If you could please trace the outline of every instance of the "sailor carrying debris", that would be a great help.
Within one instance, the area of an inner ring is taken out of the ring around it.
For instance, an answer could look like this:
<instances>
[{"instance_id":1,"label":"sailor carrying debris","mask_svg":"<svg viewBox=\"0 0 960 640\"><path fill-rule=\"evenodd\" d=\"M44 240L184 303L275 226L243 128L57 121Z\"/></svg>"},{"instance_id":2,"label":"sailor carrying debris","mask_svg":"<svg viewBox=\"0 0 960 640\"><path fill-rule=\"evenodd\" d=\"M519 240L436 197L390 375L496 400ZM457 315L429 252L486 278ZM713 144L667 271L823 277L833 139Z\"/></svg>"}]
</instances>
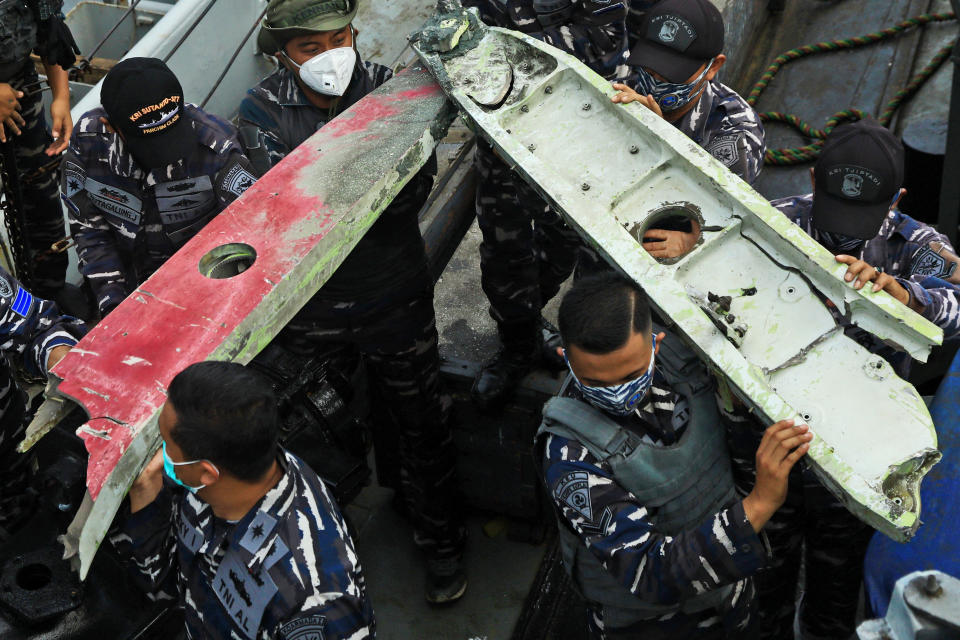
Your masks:
<instances>
[{"instance_id":1,"label":"sailor carrying debris","mask_svg":"<svg viewBox=\"0 0 960 640\"><path fill-rule=\"evenodd\" d=\"M129 511L113 541L123 554L133 557L133 579L155 598L179 600L185 610L187 637L200 639L363 640L375 637L375 625L357 554L343 518L320 478L300 460L277 445L280 423L277 398L269 384L252 370L235 363L203 362L189 366L170 381L167 400L158 418L163 447L146 466L129 491Z\"/></svg>"},{"instance_id":2,"label":"sailor carrying debris","mask_svg":"<svg viewBox=\"0 0 960 640\"><path fill-rule=\"evenodd\" d=\"M873 120L862 120L855 123L840 125L831 132L811 173L813 193L774 200L770 202L836 256L837 261L849 265L845 279L858 289L872 282L874 291L884 290L901 302L943 329L945 339L960 335L960 291L954 285L960 284L960 261L946 236L895 208L906 190L901 187L904 177L904 150L902 144L891 131Z\"/></svg>"},{"instance_id":3,"label":"sailor carrying debris","mask_svg":"<svg viewBox=\"0 0 960 640\"><path fill-rule=\"evenodd\" d=\"M0 2L0 138L0 142L14 147L7 158L15 157L17 173L23 198L23 217L31 250L32 288L39 295L53 300L64 285L68 260L66 253L49 253L50 246L64 238L64 224L56 186L56 170L44 166L65 149L70 139L72 126L67 69L74 65L77 49L69 30L61 19L62 0L28 0ZM48 131L42 109L43 103L37 71L30 55L34 51L41 56L52 95L50 110L52 134Z\"/></svg>"},{"instance_id":4,"label":"sailor carrying debris","mask_svg":"<svg viewBox=\"0 0 960 640\"><path fill-rule=\"evenodd\" d=\"M960 332L960 291L954 286L960 279L956 271L959 260L946 237L894 208L903 193L903 147L894 134L872 119L839 126L828 136L812 173L813 193L771 202L849 267L844 279L857 289L870 285L874 291L882 290L943 328L948 338ZM796 468L791 472L786 502L766 528L772 551L772 562L757 578L761 638L778 639L792 634L797 606L796 588L802 565L805 569L806 583L798 621L804 638L846 638L854 634L865 553L874 530L851 514L822 484L810 468ZM752 456L764 428L738 403L729 397L722 405L736 483L742 492L753 486L756 471ZM853 325L845 331L904 371L910 359Z\"/></svg>"},{"instance_id":5,"label":"sailor carrying debris","mask_svg":"<svg viewBox=\"0 0 960 640\"><path fill-rule=\"evenodd\" d=\"M490 303L490 314L496 322L501 344L499 351L478 374L472 389L472 400L483 408L498 408L510 399L523 376L541 360L557 368L563 367L554 349L544 344L544 329L549 334L555 331L541 316L542 309L574 270L581 239L537 193L495 153L487 142L478 138L476 156L477 179L476 204L478 224L483 236L480 252L481 285ZM504 4L498 0L473 0L464 4L479 6L482 16L497 26L518 30L574 55L598 73L611 80L627 75L626 3L607 0L510 0Z\"/></svg>"},{"instance_id":6,"label":"sailor carrying debris","mask_svg":"<svg viewBox=\"0 0 960 640\"><path fill-rule=\"evenodd\" d=\"M84 114L78 122L62 166L61 196L67 207L71 230L77 244L80 271L92 286L101 317L109 313L220 211L243 193L256 180L233 125L184 101L182 86L164 62L153 58L128 58L115 65L103 80L101 92L102 106Z\"/></svg>"},{"instance_id":7,"label":"sailor carrying debris","mask_svg":"<svg viewBox=\"0 0 960 640\"><path fill-rule=\"evenodd\" d=\"M62 315L55 303L35 297L5 270L0 267L0 350L6 358L0 361L0 532L11 533L27 514L29 506L25 491L28 480L26 467L34 458L17 453L14 448L22 440L26 426L27 398L15 380L7 359L20 367L31 378L45 379L49 369L62 359L87 331L83 322L70 316Z\"/></svg>"},{"instance_id":8,"label":"sailor carrying debris","mask_svg":"<svg viewBox=\"0 0 960 640\"><path fill-rule=\"evenodd\" d=\"M725 31L722 15L709 0L663 0L644 15L636 41L632 45L628 62L634 75L613 87L621 91L612 101L626 104L636 100L672 124L748 183L753 183L761 171L765 149L763 127L754 109L737 93L715 79L728 58L723 54Z\"/></svg>"},{"instance_id":9,"label":"sailor carrying debris","mask_svg":"<svg viewBox=\"0 0 960 640\"><path fill-rule=\"evenodd\" d=\"M660 639L745 637L754 619L754 588L749 577L768 561L767 547L758 534L786 497L788 472L805 453L812 436L806 426L783 420L769 427L756 451L758 482L742 501L737 499L710 375L692 352L677 339L653 328L646 294L633 283L609 272L579 280L563 299L559 313L559 327L572 382L560 396L548 401L536 442L545 480L557 508L563 562L590 608L592 637Z\"/></svg>"},{"instance_id":10,"label":"sailor carrying debris","mask_svg":"<svg viewBox=\"0 0 960 640\"><path fill-rule=\"evenodd\" d=\"M425 554L428 580L426 598L431 603L451 602L463 596L467 582L462 559L466 536L456 495L455 454L449 415L451 402L440 389L438 340L433 303L433 288L417 216L431 189L436 164L433 159L403 189L320 290L287 326L280 338L293 348L312 350L339 343L353 345L362 353L370 380L400 430L400 490L403 506L413 521L415 541ZM259 128L274 164L336 116L392 77L390 69L360 59L355 42L358 31L352 26L359 0L271 0L257 41L261 49L279 59L281 67L249 91L240 108L240 123ZM388 446L375 440L376 447Z\"/></svg>"},{"instance_id":11,"label":"sailor carrying debris","mask_svg":"<svg viewBox=\"0 0 960 640\"><path fill-rule=\"evenodd\" d=\"M723 54L725 31L722 15L709 0L664 0L645 13L631 48L629 61L633 74L613 87L621 92L611 99L620 104L640 103L672 124L745 181L752 184L762 169L765 150L765 133L757 113L741 96L715 79L728 58ZM683 221L680 225L662 224L648 229L643 240L643 247L655 258L676 257L692 249L698 240L701 229L696 221ZM587 274L607 269L606 265L595 251L584 244L580 253L578 273Z\"/></svg>"}]
</instances>

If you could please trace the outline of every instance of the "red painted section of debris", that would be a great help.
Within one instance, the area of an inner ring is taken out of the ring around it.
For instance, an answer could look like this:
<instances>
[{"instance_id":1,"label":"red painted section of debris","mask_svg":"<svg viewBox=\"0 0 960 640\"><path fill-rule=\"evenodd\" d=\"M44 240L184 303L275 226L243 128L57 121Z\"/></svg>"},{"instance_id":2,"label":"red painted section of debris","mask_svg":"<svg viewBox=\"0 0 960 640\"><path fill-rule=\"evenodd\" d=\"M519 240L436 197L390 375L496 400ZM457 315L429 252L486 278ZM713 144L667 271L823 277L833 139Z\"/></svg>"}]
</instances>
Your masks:
<instances>
[{"instance_id":1,"label":"red painted section of debris","mask_svg":"<svg viewBox=\"0 0 960 640\"><path fill-rule=\"evenodd\" d=\"M330 206L321 192L332 193L338 173L330 163L342 163L382 148L382 136L371 136L367 128L374 124L401 126L394 118L417 123L415 97L440 96L440 90L422 70L414 83L427 85L408 92L403 100L389 93L371 94L306 141L211 222L143 285L97 326L52 371L62 381L58 390L83 404L92 419L78 431L89 452L87 487L94 500L136 434L165 402L167 384L186 365L206 359L333 227L351 210L353 203ZM253 246L258 258L248 270L232 278L219 280L203 277L198 267L201 257L217 246L238 241ZM410 79L398 86L410 87Z\"/></svg>"}]
</instances>

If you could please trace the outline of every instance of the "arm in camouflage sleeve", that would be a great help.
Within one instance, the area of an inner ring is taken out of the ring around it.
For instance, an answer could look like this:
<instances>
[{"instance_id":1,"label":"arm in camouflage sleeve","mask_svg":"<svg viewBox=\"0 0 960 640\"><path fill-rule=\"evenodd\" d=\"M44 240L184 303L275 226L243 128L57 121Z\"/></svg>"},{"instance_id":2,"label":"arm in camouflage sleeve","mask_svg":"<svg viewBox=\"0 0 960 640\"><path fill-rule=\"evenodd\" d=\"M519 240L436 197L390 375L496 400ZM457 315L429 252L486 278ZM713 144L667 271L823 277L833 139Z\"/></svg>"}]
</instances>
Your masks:
<instances>
[{"instance_id":1,"label":"arm in camouflage sleeve","mask_svg":"<svg viewBox=\"0 0 960 640\"><path fill-rule=\"evenodd\" d=\"M766 548L747 519L740 502L716 514L695 528L672 537L655 532L648 510L637 499L614 480L607 465L598 461L580 444L551 435L546 443L544 465L548 487L565 523L572 527L615 579L643 601L660 604L673 604L711 589L734 583L754 573L766 562ZM571 474L585 475L589 489L589 508L579 510L558 497L558 489ZM584 512L592 514L592 520L586 519Z\"/></svg>"},{"instance_id":2,"label":"arm in camouflage sleeve","mask_svg":"<svg viewBox=\"0 0 960 640\"><path fill-rule=\"evenodd\" d=\"M906 243L895 245L902 247L897 255L890 256L891 262L884 267L891 268L891 274L910 294L911 298L923 308L918 313L943 329L945 339L957 337L960 333L960 289L956 286L960 279L960 267L956 266L958 259L949 239L932 227L895 210L892 217L909 237Z\"/></svg>"},{"instance_id":3,"label":"arm in camouflage sleeve","mask_svg":"<svg viewBox=\"0 0 960 640\"><path fill-rule=\"evenodd\" d=\"M263 135L263 140L273 167L288 154L292 151L281 139L279 135L280 126L263 103L261 98L249 91L242 101L239 108L239 126L255 126Z\"/></svg>"},{"instance_id":4,"label":"arm in camouflage sleeve","mask_svg":"<svg viewBox=\"0 0 960 640\"><path fill-rule=\"evenodd\" d=\"M322 633L315 636L328 640L364 640L374 637L373 613L365 594L365 587L354 545L348 531L346 523L324 484L317 478L302 494L294 498L291 517L286 518L285 545L292 553L289 559L289 572L297 577L295 583L303 586L294 598L299 603L279 621L271 638L282 640L307 637L303 631L315 624L322 623ZM288 458L291 465L299 466L300 462Z\"/></svg>"},{"instance_id":5,"label":"arm in camouflage sleeve","mask_svg":"<svg viewBox=\"0 0 960 640\"><path fill-rule=\"evenodd\" d=\"M165 484L153 502L133 514L129 514L129 504L125 503L126 515L123 519L119 532L110 538L122 557L130 560L129 566L131 579L152 600L175 600L179 597L178 592L176 564L176 537L174 523L177 517L174 491Z\"/></svg>"},{"instance_id":6,"label":"arm in camouflage sleeve","mask_svg":"<svg viewBox=\"0 0 960 640\"><path fill-rule=\"evenodd\" d=\"M247 157L237 150L229 156L214 178L214 192L218 200L220 212L226 208L249 188L257 179L256 171Z\"/></svg>"},{"instance_id":7,"label":"arm in camouflage sleeve","mask_svg":"<svg viewBox=\"0 0 960 640\"><path fill-rule=\"evenodd\" d=\"M80 272L91 284L101 315L105 315L123 301L129 292L122 261L117 250L113 229L96 207L91 203L85 189L85 175L76 142L78 138L75 134L64 158L61 182L61 198L66 206L71 234L76 241Z\"/></svg>"},{"instance_id":8,"label":"arm in camouflage sleeve","mask_svg":"<svg viewBox=\"0 0 960 640\"><path fill-rule=\"evenodd\" d=\"M74 346L87 330L81 320L61 314L55 303L32 296L20 283L0 267L0 351L7 355L15 354L22 357L22 365L30 375L44 377L47 372L47 363L51 349L61 345Z\"/></svg>"},{"instance_id":9,"label":"arm in camouflage sleeve","mask_svg":"<svg viewBox=\"0 0 960 640\"><path fill-rule=\"evenodd\" d=\"M911 298L917 302L922 308L921 315L942 329L945 339L955 338L960 335L960 288L938 277L918 275L912 275L907 278L897 276L897 280L910 294Z\"/></svg>"},{"instance_id":10,"label":"arm in camouflage sleeve","mask_svg":"<svg viewBox=\"0 0 960 640\"><path fill-rule=\"evenodd\" d=\"M749 184L753 184L762 169L766 149L765 144L765 132L757 112L737 94L731 92L721 102L720 106L725 114L718 129L704 149L727 166L733 172Z\"/></svg>"}]
</instances>

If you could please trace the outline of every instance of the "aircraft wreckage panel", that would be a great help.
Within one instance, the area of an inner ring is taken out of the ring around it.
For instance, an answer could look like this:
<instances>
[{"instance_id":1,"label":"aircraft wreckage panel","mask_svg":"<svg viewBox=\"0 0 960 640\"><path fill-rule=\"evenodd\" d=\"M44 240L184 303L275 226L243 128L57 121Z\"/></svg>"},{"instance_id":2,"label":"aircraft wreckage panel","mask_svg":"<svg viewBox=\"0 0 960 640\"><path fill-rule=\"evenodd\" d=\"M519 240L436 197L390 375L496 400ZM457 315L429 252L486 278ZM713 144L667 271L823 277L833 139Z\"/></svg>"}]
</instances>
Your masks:
<instances>
[{"instance_id":1,"label":"aircraft wreckage panel","mask_svg":"<svg viewBox=\"0 0 960 640\"><path fill-rule=\"evenodd\" d=\"M851 289L842 279L846 267L715 159L665 121L638 105L612 104L613 87L573 57L519 33L484 26L454 0L440 0L441 13L413 37L415 49L468 119L505 159L557 208L584 239L647 291L655 305L741 399L767 422L790 418L808 422L815 436L806 460L853 513L895 539L908 540L919 524L919 481L939 457L934 429L924 403L913 387L895 375L888 365L846 336L831 312L924 360L943 332L884 292ZM638 239L651 224L671 214L697 219L703 228L701 241L687 256L658 262L643 249Z\"/></svg>"},{"instance_id":2,"label":"aircraft wreckage panel","mask_svg":"<svg viewBox=\"0 0 960 640\"><path fill-rule=\"evenodd\" d=\"M53 426L70 399L82 405L92 419L77 431L89 451L86 499L64 539L68 556L78 552L82 578L132 481L160 444L155 421L171 378L192 362L211 359L247 363L262 350L337 268L394 197L427 160L455 114L437 84L420 66L400 74L346 111L298 147L210 223L94 329L52 370L61 381L50 385L45 401L20 447L27 448Z\"/></svg>"}]
</instances>

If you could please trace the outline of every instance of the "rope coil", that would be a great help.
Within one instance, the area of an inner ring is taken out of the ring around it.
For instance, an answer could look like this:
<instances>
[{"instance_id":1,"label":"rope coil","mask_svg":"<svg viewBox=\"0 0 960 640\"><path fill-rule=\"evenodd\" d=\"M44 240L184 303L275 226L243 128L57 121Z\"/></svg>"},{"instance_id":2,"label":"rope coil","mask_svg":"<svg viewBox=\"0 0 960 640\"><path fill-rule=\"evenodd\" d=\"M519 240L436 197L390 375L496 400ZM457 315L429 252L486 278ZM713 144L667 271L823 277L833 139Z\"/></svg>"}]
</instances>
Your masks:
<instances>
[{"instance_id":1,"label":"rope coil","mask_svg":"<svg viewBox=\"0 0 960 640\"><path fill-rule=\"evenodd\" d=\"M845 39L825 41L792 49L777 56L753 87L747 98L749 105L755 106L763 92L785 64L812 55L854 48L880 42L898 35L911 28L924 26L931 23L956 20L955 12L924 14L904 20L891 27L861 36ZM812 143L799 147L790 147L766 150L765 158L767 164L783 166L800 164L815 160L818 156L825 139L832 129L842 122L853 122L870 116L859 109L847 109L836 113L827 120L822 129L816 129L796 115L774 111L758 112L762 122L779 122L793 127L806 137L812 139ZM913 76L910 80L884 107L878 119L883 126L888 126L899 107L919 90L928 79L935 73L951 54L955 45L956 41L940 49L925 67Z\"/></svg>"}]
</instances>

